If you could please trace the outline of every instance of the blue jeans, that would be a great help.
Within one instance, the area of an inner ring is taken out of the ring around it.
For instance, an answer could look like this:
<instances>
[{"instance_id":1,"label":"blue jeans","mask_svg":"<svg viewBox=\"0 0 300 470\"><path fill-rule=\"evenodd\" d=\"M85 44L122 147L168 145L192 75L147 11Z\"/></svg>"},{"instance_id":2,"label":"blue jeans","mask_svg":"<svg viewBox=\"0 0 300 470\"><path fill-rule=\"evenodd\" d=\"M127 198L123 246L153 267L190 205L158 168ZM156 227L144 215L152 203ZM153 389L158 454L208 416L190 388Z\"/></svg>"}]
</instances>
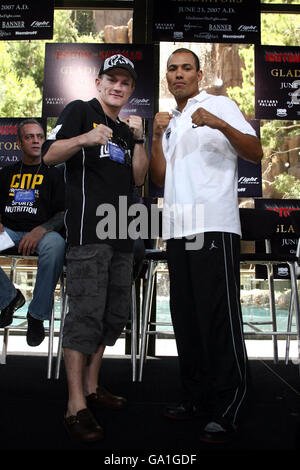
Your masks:
<instances>
[{"instance_id":1,"label":"blue jeans","mask_svg":"<svg viewBox=\"0 0 300 470\"><path fill-rule=\"evenodd\" d=\"M41 320L46 320L50 319L53 302L53 294L63 267L65 251L65 240L56 232L48 232L43 236L38 245L36 251L39 255L38 262L36 280L32 299L29 305L28 310L32 317ZM0 310L9 305L16 295L16 289L7 276L4 271L0 267ZM22 238L27 232L16 232L5 227L3 227L14 242L17 248Z\"/></svg>"}]
</instances>

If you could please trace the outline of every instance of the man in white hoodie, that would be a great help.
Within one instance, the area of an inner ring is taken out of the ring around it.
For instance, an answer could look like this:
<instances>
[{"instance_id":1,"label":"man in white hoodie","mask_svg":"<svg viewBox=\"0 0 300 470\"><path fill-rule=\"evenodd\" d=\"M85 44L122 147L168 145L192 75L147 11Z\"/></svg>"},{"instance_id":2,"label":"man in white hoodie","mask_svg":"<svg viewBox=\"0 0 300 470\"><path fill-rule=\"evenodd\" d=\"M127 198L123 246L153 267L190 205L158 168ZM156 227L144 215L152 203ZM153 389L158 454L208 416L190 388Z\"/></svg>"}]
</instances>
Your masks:
<instances>
[{"instance_id":1,"label":"man in white hoodie","mask_svg":"<svg viewBox=\"0 0 300 470\"><path fill-rule=\"evenodd\" d=\"M177 108L170 113L161 111L155 116L150 167L152 181L159 186L164 186L163 237L167 242L168 263L170 278L170 307L177 345L183 394L181 402L166 409L165 416L174 419L185 419L206 413L207 420L200 436L201 440L214 443L229 441L235 433L246 400L248 383L247 358L243 336L239 294L239 251L241 234L237 190L237 161L238 155L257 164L262 159L262 148L254 130L244 118L237 105L227 97L210 95L203 91L199 92L199 86L202 76L198 56L188 49L176 49L168 59L166 76L169 90L176 100Z\"/></svg>"}]
</instances>

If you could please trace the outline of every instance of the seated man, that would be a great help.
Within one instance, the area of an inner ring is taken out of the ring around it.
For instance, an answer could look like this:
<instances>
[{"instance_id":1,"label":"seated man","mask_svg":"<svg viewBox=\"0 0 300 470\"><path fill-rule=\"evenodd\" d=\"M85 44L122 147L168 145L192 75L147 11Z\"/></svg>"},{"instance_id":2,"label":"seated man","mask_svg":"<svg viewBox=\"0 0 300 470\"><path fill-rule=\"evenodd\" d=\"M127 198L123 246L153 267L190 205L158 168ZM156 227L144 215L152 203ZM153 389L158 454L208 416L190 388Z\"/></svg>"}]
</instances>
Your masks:
<instances>
[{"instance_id":1,"label":"seated man","mask_svg":"<svg viewBox=\"0 0 300 470\"><path fill-rule=\"evenodd\" d=\"M22 160L13 165L3 168L0 172L0 232L6 231L17 247L19 254L24 255L38 254L38 263L36 280L32 299L29 305L27 316L28 323L27 342L29 346L38 346L43 340L45 336L43 321L50 318L52 309L53 293L62 270L65 251L65 239L57 232L63 228L64 206L64 180L61 171L54 167L47 167L41 160L41 148L45 138L43 129L38 121L31 119L26 119L18 126L17 143L23 153ZM21 290L17 290L0 267L0 328L6 327L12 323L14 312L26 302Z\"/></svg>"}]
</instances>

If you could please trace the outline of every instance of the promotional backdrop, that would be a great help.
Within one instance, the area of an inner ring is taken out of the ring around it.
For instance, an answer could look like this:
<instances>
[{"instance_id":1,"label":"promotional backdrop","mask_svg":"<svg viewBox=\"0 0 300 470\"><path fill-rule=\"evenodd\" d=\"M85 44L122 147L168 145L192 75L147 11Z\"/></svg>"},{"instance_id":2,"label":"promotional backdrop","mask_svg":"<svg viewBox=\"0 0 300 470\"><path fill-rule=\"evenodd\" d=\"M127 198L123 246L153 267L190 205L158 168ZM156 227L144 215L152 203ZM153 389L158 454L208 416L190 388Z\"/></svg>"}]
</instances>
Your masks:
<instances>
[{"instance_id":1,"label":"promotional backdrop","mask_svg":"<svg viewBox=\"0 0 300 470\"><path fill-rule=\"evenodd\" d=\"M298 238L293 235L295 231L288 217L292 211L300 211L300 199L255 199L255 207L267 210L274 210L279 214L281 221L277 230L281 233L286 234L286 238L272 242L272 250L279 253L288 253L295 254L296 251ZM288 266L285 264L274 265L274 279L289 279L289 273ZM267 279L267 270L265 266L256 266L256 279ZM263 242L256 242L256 252L265 252L265 247Z\"/></svg>"},{"instance_id":2,"label":"promotional backdrop","mask_svg":"<svg viewBox=\"0 0 300 470\"><path fill-rule=\"evenodd\" d=\"M300 120L300 47L286 46L255 46L255 115L256 119L279 120Z\"/></svg>"},{"instance_id":3,"label":"promotional backdrop","mask_svg":"<svg viewBox=\"0 0 300 470\"><path fill-rule=\"evenodd\" d=\"M260 44L260 0L237 0L223 1L225 0L211 2L206 0L163 0L163 8L161 0L153 0L153 6L152 37L153 41L165 41L225 43L239 43Z\"/></svg>"},{"instance_id":4,"label":"promotional backdrop","mask_svg":"<svg viewBox=\"0 0 300 470\"><path fill-rule=\"evenodd\" d=\"M262 197L262 174L261 163L257 164L253 163L242 158L238 156L238 197L242 198L247 197ZM260 138L260 123L257 119L248 121L255 131L258 138Z\"/></svg>"},{"instance_id":5,"label":"promotional backdrop","mask_svg":"<svg viewBox=\"0 0 300 470\"><path fill-rule=\"evenodd\" d=\"M48 0L41 5L40 3L35 0L17 1L3 0L0 6L0 40L23 40L52 39L53 35L54 4L54 0Z\"/></svg>"},{"instance_id":6,"label":"promotional backdrop","mask_svg":"<svg viewBox=\"0 0 300 470\"><path fill-rule=\"evenodd\" d=\"M152 118L154 110L154 73L153 69L154 59L154 49L152 45L113 44L53 43L46 44L45 55L43 102L42 113L43 117L58 117L66 104L75 99L90 100L96 96L97 92L95 85L95 79L103 62L106 58L118 53L122 54L132 61L138 76L135 89L131 97L120 113L120 117L127 117L135 114L145 118Z\"/></svg>"}]
</instances>

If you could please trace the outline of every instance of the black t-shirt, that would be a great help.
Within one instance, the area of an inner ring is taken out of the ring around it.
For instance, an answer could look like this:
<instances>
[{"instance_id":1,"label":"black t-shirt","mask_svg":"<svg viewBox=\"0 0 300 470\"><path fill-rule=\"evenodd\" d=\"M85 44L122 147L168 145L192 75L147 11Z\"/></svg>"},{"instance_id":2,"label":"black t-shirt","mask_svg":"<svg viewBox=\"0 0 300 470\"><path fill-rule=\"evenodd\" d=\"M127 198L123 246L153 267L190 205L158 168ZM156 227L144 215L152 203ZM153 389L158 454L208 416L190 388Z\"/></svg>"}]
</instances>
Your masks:
<instances>
[{"instance_id":1,"label":"black t-shirt","mask_svg":"<svg viewBox=\"0 0 300 470\"><path fill-rule=\"evenodd\" d=\"M21 162L15 164L4 168L0 171L0 208L3 225L15 231L30 231L37 226L46 222L56 213L64 210L64 194L65 186L62 172L54 167L48 167L43 163L36 165L26 165ZM22 196L23 191L28 189L29 197Z\"/></svg>"},{"instance_id":2,"label":"black t-shirt","mask_svg":"<svg viewBox=\"0 0 300 470\"><path fill-rule=\"evenodd\" d=\"M133 242L129 238L127 234L127 208L131 202L133 184L131 160L133 153L134 143L132 133L127 125L119 120L113 121L104 113L98 100L94 98L87 102L80 100L73 101L66 106L59 117L55 127L43 147L43 155L56 139L68 139L88 132L98 125L103 124L109 127L113 130L111 141L123 149L125 153L124 158L126 163L121 163L110 158L111 153L109 144L83 148L66 162L66 216L67 242L69 246L74 246L98 243L107 243L122 251L132 251ZM122 219L121 229L118 222Z\"/></svg>"}]
</instances>

